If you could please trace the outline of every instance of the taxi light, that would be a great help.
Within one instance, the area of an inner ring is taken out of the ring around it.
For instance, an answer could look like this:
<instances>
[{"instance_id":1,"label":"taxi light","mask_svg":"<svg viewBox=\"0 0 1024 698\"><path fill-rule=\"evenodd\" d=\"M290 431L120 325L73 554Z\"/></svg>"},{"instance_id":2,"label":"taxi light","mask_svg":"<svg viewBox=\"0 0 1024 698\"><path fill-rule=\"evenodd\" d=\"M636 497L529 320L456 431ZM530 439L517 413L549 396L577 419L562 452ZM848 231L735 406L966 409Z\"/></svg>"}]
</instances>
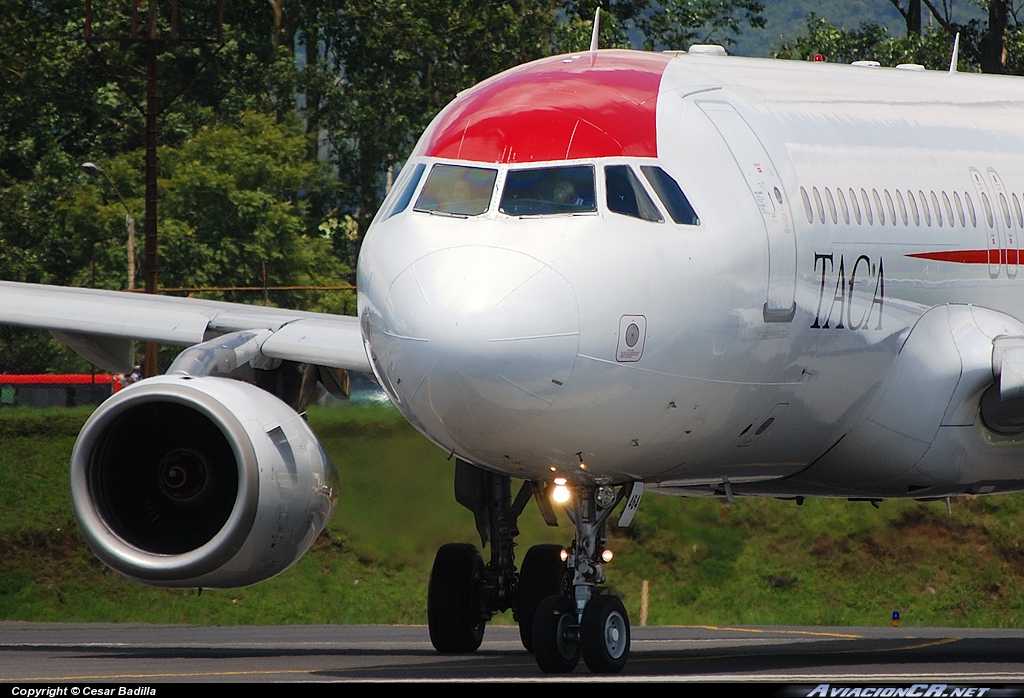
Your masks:
<instances>
[{"instance_id":1,"label":"taxi light","mask_svg":"<svg viewBox=\"0 0 1024 698\"><path fill-rule=\"evenodd\" d=\"M563 563L568 561L569 555L569 551L563 548L564 549L561 549L559 554L560 558L560 559Z\"/></svg>"},{"instance_id":2,"label":"taxi light","mask_svg":"<svg viewBox=\"0 0 1024 698\"><path fill-rule=\"evenodd\" d=\"M613 552L609 549L605 549L601 554L601 558L604 563L610 563L614 556Z\"/></svg>"},{"instance_id":3,"label":"taxi light","mask_svg":"<svg viewBox=\"0 0 1024 698\"><path fill-rule=\"evenodd\" d=\"M563 484L556 484L552 493L552 498L556 503L563 504L569 501L571 495L568 487L565 485L563 479Z\"/></svg>"}]
</instances>

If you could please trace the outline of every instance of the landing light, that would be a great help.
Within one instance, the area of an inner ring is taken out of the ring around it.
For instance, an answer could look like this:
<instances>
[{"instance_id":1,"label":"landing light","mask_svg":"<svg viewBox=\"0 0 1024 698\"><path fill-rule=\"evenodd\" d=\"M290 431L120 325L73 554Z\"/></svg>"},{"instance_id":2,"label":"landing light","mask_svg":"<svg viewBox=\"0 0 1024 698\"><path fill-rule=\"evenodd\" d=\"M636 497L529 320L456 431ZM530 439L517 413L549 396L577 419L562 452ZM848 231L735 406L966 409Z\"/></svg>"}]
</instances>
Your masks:
<instances>
[{"instance_id":1,"label":"landing light","mask_svg":"<svg viewBox=\"0 0 1024 698\"><path fill-rule=\"evenodd\" d=\"M567 561L569 557L569 551L563 548L564 549L561 549L559 554L560 558L560 559L563 563L567 562Z\"/></svg>"},{"instance_id":2,"label":"landing light","mask_svg":"<svg viewBox=\"0 0 1024 698\"><path fill-rule=\"evenodd\" d=\"M564 478L557 478L554 480L555 486L552 493L552 498L556 503L563 504L569 501L571 494Z\"/></svg>"},{"instance_id":3,"label":"landing light","mask_svg":"<svg viewBox=\"0 0 1024 698\"><path fill-rule=\"evenodd\" d=\"M605 549L601 554L601 558L604 563L610 563L614 556L613 552L609 549Z\"/></svg>"}]
</instances>

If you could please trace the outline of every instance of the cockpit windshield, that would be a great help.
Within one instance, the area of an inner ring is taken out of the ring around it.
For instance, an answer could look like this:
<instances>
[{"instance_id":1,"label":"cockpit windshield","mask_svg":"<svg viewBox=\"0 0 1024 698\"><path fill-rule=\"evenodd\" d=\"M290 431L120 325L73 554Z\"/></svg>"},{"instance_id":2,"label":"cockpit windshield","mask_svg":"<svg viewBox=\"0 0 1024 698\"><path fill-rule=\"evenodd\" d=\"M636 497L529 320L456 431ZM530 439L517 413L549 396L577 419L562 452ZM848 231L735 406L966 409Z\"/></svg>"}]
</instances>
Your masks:
<instances>
[{"instance_id":1,"label":"cockpit windshield","mask_svg":"<svg viewBox=\"0 0 1024 698\"><path fill-rule=\"evenodd\" d=\"M442 164L436 164L432 168L414 207L415 211L443 213L461 216L474 216L487 212L497 174L495 169Z\"/></svg>"},{"instance_id":2,"label":"cockpit windshield","mask_svg":"<svg viewBox=\"0 0 1024 698\"><path fill-rule=\"evenodd\" d=\"M498 210L508 215L521 216L582 213L597 211L596 202L593 165L515 169L508 171Z\"/></svg>"},{"instance_id":3,"label":"cockpit windshield","mask_svg":"<svg viewBox=\"0 0 1024 698\"><path fill-rule=\"evenodd\" d=\"M640 169L648 180L667 209L674 222L678 224L700 226L700 220L687 198L674 178L660 167L641 165Z\"/></svg>"}]
</instances>

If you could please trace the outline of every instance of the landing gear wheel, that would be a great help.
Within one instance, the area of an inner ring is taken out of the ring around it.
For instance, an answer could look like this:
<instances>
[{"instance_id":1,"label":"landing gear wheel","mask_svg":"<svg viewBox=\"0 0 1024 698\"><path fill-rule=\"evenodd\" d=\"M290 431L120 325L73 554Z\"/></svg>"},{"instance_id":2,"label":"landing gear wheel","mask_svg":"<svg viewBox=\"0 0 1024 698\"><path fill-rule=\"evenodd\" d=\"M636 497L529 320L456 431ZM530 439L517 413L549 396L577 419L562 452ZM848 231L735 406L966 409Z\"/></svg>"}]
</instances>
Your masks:
<instances>
[{"instance_id":1,"label":"landing gear wheel","mask_svg":"<svg viewBox=\"0 0 1024 698\"><path fill-rule=\"evenodd\" d=\"M473 545L455 543L442 546L436 554L430 577L428 589L428 623L430 639L435 649L443 653L469 653L475 651L481 644L485 626L478 607L478 589L484 574L484 563L478 550Z\"/></svg>"},{"instance_id":2,"label":"landing gear wheel","mask_svg":"<svg viewBox=\"0 0 1024 698\"><path fill-rule=\"evenodd\" d=\"M576 610L572 601L564 596L549 596L540 603L533 623L533 643L535 658L540 669L546 673L570 673L578 663L580 655L579 630L577 626Z\"/></svg>"},{"instance_id":3,"label":"landing gear wheel","mask_svg":"<svg viewBox=\"0 0 1024 698\"><path fill-rule=\"evenodd\" d=\"M604 595L593 597L585 607L580 629L582 655L587 666L592 672L600 674L618 674L624 667L628 658L630 643L630 629L628 615L620 599L614 596Z\"/></svg>"},{"instance_id":4,"label":"landing gear wheel","mask_svg":"<svg viewBox=\"0 0 1024 698\"><path fill-rule=\"evenodd\" d=\"M561 558L562 546L554 544L533 545L527 552L523 560L519 577L517 614L521 640L524 647L529 653L534 651L533 629L536 613L542 601L549 596L562 594L566 573L566 564Z\"/></svg>"}]
</instances>

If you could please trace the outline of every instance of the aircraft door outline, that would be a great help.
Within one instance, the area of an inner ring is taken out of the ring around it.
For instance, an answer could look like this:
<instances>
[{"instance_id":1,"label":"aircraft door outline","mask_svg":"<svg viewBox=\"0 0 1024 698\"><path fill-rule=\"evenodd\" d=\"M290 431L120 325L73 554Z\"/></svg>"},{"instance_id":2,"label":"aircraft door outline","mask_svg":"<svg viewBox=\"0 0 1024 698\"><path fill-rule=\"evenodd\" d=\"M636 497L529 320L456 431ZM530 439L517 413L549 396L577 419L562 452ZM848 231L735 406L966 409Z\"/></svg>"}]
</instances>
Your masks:
<instances>
[{"instance_id":1,"label":"aircraft door outline","mask_svg":"<svg viewBox=\"0 0 1024 698\"><path fill-rule=\"evenodd\" d=\"M697 101L696 103L720 133L744 176L761 214L768 243L768 286L763 318L765 322L792 322L796 312L795 292L796 288L797 255L794 229L788 201L782 181L775 166L760 140L746 121L730 103L715 101Z\"/></svg>"},{"instance_id":2,"label":"aircraft door outline","mask_svg":"<svg viewBox=\"0 0 1024 698\"><path fill-rule=\"evenodd\" d=\"M1002 228L992 195L985 177L977 168L971 167L970 172L978 199L977 214L980 218L980 227L984 228L987 242L987 256L989 276L994 279L999 276L1002 265Z\"/></svg>"},{"instance_id":3,"label":"aircraft door outline","mask_svg":"<svg viewBox=\"0 0 1024 698\"><path fill-rule=\"evenodd\" d=\"M997 227L1002 229L1003 251L1000 255L1002 263L1006 265L1007 278L1015 278L1018 272L1019 258L1019 237L1013 226L1013 217L1009 207L1009 195L999 175L993 167L987 168L988 181L995 194L991 202Z\"/></svg>"}]
</instances>

